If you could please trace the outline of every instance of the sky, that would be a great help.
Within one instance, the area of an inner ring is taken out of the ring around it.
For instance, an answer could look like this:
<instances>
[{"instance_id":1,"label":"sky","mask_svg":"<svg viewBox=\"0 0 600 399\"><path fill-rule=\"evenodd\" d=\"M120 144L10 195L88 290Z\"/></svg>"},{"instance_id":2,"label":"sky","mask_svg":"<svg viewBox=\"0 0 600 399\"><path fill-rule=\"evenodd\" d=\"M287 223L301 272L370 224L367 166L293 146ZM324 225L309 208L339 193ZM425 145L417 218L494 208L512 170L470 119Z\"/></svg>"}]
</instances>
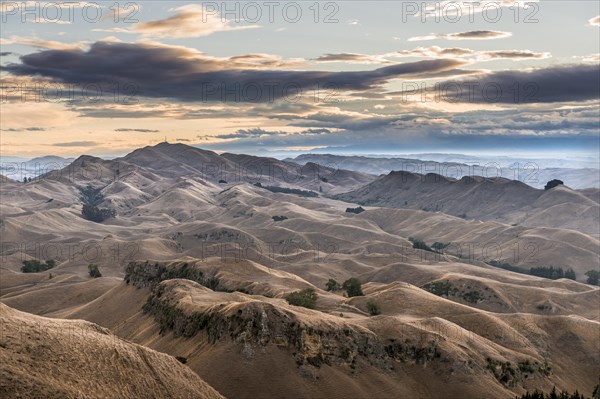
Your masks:
<instances>
[{"instance_id":1,"label":"sky","mask_svg":"<svg viewBox=\"0 0 600 399\"><path fill-rule=\"evenodd\" d=\"M512 155L517 154L564 154L597 158L600 146L600 3L595 1L545 1L481 0L477 2L376 1L138 2L1 2L0 69L1 91L0 150L1 156L81 155L114 156L167 140L214 150L254 154L316 152L358 154L453 153Z\"/></svg>"}]
</instances>

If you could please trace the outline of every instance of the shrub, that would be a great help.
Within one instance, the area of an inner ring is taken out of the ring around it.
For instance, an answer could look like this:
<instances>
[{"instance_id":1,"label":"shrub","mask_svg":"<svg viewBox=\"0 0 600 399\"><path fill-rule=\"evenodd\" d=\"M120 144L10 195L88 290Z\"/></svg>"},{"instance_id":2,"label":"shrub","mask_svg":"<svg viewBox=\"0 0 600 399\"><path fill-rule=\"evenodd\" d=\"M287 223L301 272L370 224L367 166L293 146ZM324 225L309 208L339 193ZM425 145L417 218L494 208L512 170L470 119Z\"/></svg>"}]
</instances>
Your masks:
<instances>
[{"instance_id":1,"label":"shrub","mask_svg":"<svg viewBox=\"0 0 600 399\"><path fill-rule=\"evenodd\" d=\"M353 277L345 281L342 286L343 289L346 290L348 297L362 296L364 295L362 291L361 283L359 279Z\"/></svg>"},{"instance_id":2,"label":"shrub","mask_svg":"<svg viewBox=\"0 0 600 399\"><path fill-rule=\"evenodd\" d=\"M348 208L346 209L346 213L350 213L359 214L365 211L364 208L360 207L354 208Z\"/></svg>"},{"instance_id":3,"label":"shrub","mask_svg":"<svg viewBox=\"0 0 600 399\"><path fill-rule=\"evenodd\" d=\"M544 190L548 190L553 188L559 185L563 185L565 183L562 181L557 179L553 179L553 180L548 181L544 188Z\"/></svg>"},{"instance_id":4,"label":"shrub","mask_svg":"<svg viewBox=\"0 0 600 399\"><path fill-rule=\"evenodd\" d=\"M367 301L367 309L370 315L374 316L377 315L381 314L381 306L377 303L373 301L369 301L368 303Z\"/></svg>"},{"instance_id":5,"label":"shrub","mask_svg":"<svg viewBox=\"0 0 600 399\"><path fill-rule=\"evenodd\" d=\"M293 292L289 294L284 297L287 302L291 305L300 306L311 309L315 309L316 305L317 295L314 289L309 288L299 291Z\"/></svg>"},{"instance_id":6,"label":"shrub","mask_svg":"<svg viewBox=\"0 0 600 399\"><path fill-rule=\"evenodd\" d=\"M425 242L419 239L411 237L407 238L413 244L413 248L427 251L431 252L435 252L432 248L428 246Z\"/></svg>"},{"instance_id":7,"label":"shrub","mask_svg":"<svg viewBox=\"0 0 600 399\"><path fill-rule=\"evenodd\" d=\"M596 270L590 270L585 273L587 277L587 283L593 285L599 285L600 279L600 272Z\"/></svg>"},{"instance_id":8,"label":"shrub","mask_svg":"<svg viewBox=\"0 0 600 399\"><path fill-rule=\"evenodd\" d=\"M221 179L221 180L218 181L219 184L227 184L227 181Z\"/></svg>"},{"instance_id":9,"label":"shrub","mask_svg":"<svg viewBox=\"0 0 600 399\"><path fill-rule=\"evenodd\" d=\"M340 289L341 288L339 284L336 280L330 278L326 284L326 290L331 292L332 291L336 291Z\"/></svg>"},{"instance_id":10,"label":"shrub","mask_svg":"<svg viewBox=\"0 0 600 399\"><path fill-rule=\"evenodd\" d=\"M264 186L259 182L255 183L256 188L257 187L263 188L272 192L276 193L293 194L304 197L317 197L319 196L316 192L305 190L275 186Z\"/></svg>"},{"instance_id":11,"label":"shrub","mask_svg":"<svg viewBox=\"0 0 600 399\"><path fill-rule=\"evenodd\" d=\"M272 218L275 222L287 220L288 218L285 216L272 216Z\"/></svg>"},{"instance_id":12,"label":"shrub","mask_svg":"<svg viewBox=\"0 0 600 399\"><path fill-rule=\"evenodd\" d=\"M431 248L436 250L440 251L444 249L450 245L450 243L434 242L436 243L432 244Z\"/></svg>"},{"instance_id":13,"label":"shrub","mask_svg":"<svg viewBox=\"0 0 600 399\"><path fill-rule=\"evenodd\" d=\"M57 263L53 260L49 260L43 263L37 260L25 260L21 262L23 265L21 268L21 272L26 273L35 273L45 271L53 268Z\"/></svg>"},{"instance_id":14,"label":"shrub","mask_svg":"<svg viewBox=\"0 0 600 399\"><path fill-rule=\"evenodd\" d=\"M103 277L99 270L97 265L95 264L89 264L88 266L88 270L90 277L95 278Z\"/></svg>"}]
</instances>

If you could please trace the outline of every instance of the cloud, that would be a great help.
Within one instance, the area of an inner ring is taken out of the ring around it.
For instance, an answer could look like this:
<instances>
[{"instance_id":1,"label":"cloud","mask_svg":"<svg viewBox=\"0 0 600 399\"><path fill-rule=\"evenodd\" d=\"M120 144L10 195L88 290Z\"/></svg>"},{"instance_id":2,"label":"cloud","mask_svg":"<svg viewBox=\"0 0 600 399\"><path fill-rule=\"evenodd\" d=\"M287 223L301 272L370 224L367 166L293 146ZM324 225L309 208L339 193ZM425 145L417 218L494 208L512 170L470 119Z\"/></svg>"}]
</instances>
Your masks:
<instances>
[{"instance_id":1,"label":"cloud","mask_svg":"<svg viewBox=\"0 0 600 399\"><path fill-rule=\"evenodd\" d=\"M529 50L503 50L479 51L463 48L444 48L436 46L418 47L412 50L402 50L392 55L399 57L439 57L462 58L467 58L476 61L483 61L495 59L543 59L551 57L550 53L545 53L533 52Z\"/></svg>"},{"instance_id":2,"label":"cloud","mask_svg":"<svg viewBox=\"0 0 600 399\"><path fill-rule=\"evenodd\" d=\"M430 33L429 35L423 36L412 37L406 40L410 41L417 41L440 40L487 40L505 38L510 37L513 33L500 31L479 30L477 31L459 32L455 33L441 34Z\"/></svg>"},{"instance_id":3,"label":"cloud","mask_svg":"<svg viewBox=\"0 0 600 399\"><path fill-rule=\"evenodd\" d=\"M379 88L394 78L416 76L452 70L467 64L467 62L449 59L429 60L395 64L373 70L344 72L316 71L232 69L231 65L218 59L207 58L197 51L177 46L161 46L144 43L118 43L96 42L86 51L48 50L22 56L19 63L7 64L2 69L12 74L20 76L41 76L63 83L93 83L111 88L116 82L129 84L136 88L139 96L151 98L170 98L182 101L259 102L271 102L280 98L296 99L299 93L314 95L314 89L328 87L339 92L350 91L366 91Z\"/></svg>"},{"instance_id":4,"label":"cloud","mask_svg":"<svg viewBox=\"0 0 600 399\"><path fill-rule=\"evenodd\" d=\"M471 103L544 103L597 100L600 89L600 64L577 64L555 66L524 71L502 71L489 73L472 80L448 81L440 83L436 90L440 93L445 93L442 97L454 102Z\"/></svg>"},{"instance_id":5,"label":"cloud","mask_svg":"<svg viewBox=\"0 0 600 399\"><path fill-rule=\"evenodd\" d=\"M339 62L363 64L393 64L392 58L414 57L417 58L454 58L467 59L473 61L486 61L496 59L511 59L515 60L528 59L543 59L551 57L550 53L539 53L528 50L507 50L479 51L463 48L444 48L436 46L418 47L414 49L376 55L372 55L353 53L340 53L334 54L328 53L313 60L319 62Z\"/></svg>"},{"instance_id":6,"label":"cloud","mask_svg":"<svg viewBox=\"0 0 600 399\"><path fill-rule=\"evenodd\" d=\"M51 144L51 146L62 147L88 147L97 146L98 144L97 142L91 141L75 141L73 142L69 142L57 143Z\"/></svg>"},{"instance_id":7,"label":"cloud","mask_svg":"<svg viewBox=\"0 0 600 399\"><path fill-rule=\"evenodd\" d=\"M215 14L204 14L202 7L197 4L189 4L169 10L174 11L174 15L164 19L137 23L131 28L94 29L94 31L140 34L148 37L167 38L178 38L201 37L210 35L217 32L245 30L258 28L261 26L255 25L248 25L234 26L228 21Z\"/></svg>"},{"instance_id":8,"label":"cloud","mask_svg":"<svg viewBox=\"0 0 600 399\"><path fill-rule=\"evenodd\" d=\"M26 131L33 132L42 131L46 131L46 129L41 127L27 127L23 128L14 128L0 129L1 131L12 132L19 132Z\"/></svg>"},{"instance_id":9,"label":"cloud","mask_svg":"<svg viewBox=\"0 0 600 399\"><path fill-rule=\"evenodd\" d=\"M119 128L114 130L116 132L132 132L151 133L156 133L160 131L158 130L151 129L133 128Z\"/></svg>"},{"instance_id":10,"label":"cloud","mask_svg":"<svg viewBox=\"0 0 600 399\"><path fill-rule=\"evenodd\" d=\"M600 26L600 15L595 17L588 20L588 21L591 26Z\"/></svg>"},{"instance_id":11,"label":"cloud","mask_svg":"<svg viewBox=\"0 0 600 399\"><path fill-rule=\"evenodd\" d=\"M388 64L393 62L385 59L384 55L370 55L354 53L328 53L314 59L314 61L321 62L342 62L347 63L370 64Z\"/></svg>"},{"instance_id":12,"label":"cloud","mask_svg":"<svg viewBox=\"0 0 600 399\"><path fill-rule=\"evenodd\" d=\"M43 40L35 38L28 38L17 36L12 36L8 39L3 39L2 43L3 45L14 44L24 45L39 48L54 50L81 50L85 47L88 42L84 41L79 42L75 43L67 43L55 41Z\"/></svg>"}]
</instances>

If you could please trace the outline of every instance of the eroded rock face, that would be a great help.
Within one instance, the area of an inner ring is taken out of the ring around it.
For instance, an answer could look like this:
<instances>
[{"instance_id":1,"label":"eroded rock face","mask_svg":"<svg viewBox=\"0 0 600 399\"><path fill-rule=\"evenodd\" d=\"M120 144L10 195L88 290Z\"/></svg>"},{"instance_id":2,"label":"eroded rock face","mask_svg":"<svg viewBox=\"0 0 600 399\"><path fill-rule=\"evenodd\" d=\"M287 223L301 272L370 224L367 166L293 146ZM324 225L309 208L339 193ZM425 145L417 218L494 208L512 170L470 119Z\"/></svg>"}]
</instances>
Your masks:
<instances>
[{"instance_id":1,"label":"eroded rock face","mask_svg":"<svg viewBox=\"0 0 600 399\"><path fill-rule=\"evenodd\" d=\"M257 346L275 345L291 353L298 365L311 365L319 368L322 364L347 366L353 368L361 361L383 368L392 368L396 361L424 364L441 356L434 339L420 346L409 341L384 343L375 333L363 327L340 321L317 321L309 314L316 311L303 310L296 312L270 302L260 300L256 297L238 293L218 294L230 296L225 303L195 303L191 306L182 303L185 299L192 283L173 280L157 284L144 307L145 312L154 316L161 327L161 334L171 330L175 336L192 337L203 331L212 343L225 339L229 339L242 346L242 352L251 357L251 348ZM184 292L182 284L186 285Z\"/></svg>"}]
</instances>

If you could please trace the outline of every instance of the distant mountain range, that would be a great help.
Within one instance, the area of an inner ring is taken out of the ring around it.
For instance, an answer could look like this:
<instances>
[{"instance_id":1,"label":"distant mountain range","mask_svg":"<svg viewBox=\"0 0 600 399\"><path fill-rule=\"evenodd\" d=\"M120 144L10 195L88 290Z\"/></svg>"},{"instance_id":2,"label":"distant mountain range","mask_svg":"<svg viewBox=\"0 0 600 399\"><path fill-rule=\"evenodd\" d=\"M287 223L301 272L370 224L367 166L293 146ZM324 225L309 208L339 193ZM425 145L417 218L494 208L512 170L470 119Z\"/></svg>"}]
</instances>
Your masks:
<instances>
[{"instance_id":1,"label":"distant mountain range","mask_svg":"<svg viewBox=\"0 0 600 399\"><path fill-rule=\"evenodd\" d=\"M547 160L510 159L512 160L493 159L487 161L483 158L440 154L420 154L430 159L462 159L464 162L424 160L411 158L390 158L320 154L305 154L294 158L287 158L286 161L293 162L300 164L313 163L327 166L331 168L339 168L377 175L390 173L392 171L400 171L424 174L433 173L447 177L459 179L466 176L502 177L512 180L518 180L533 187L542 188L549 180L559 179L573 189L600 188L600 171L598 162L588 160L573 164L587 167L576 168L572 167L564 167L565 162L557 160L553 163Z\"/></svg>"}]
</instances>

